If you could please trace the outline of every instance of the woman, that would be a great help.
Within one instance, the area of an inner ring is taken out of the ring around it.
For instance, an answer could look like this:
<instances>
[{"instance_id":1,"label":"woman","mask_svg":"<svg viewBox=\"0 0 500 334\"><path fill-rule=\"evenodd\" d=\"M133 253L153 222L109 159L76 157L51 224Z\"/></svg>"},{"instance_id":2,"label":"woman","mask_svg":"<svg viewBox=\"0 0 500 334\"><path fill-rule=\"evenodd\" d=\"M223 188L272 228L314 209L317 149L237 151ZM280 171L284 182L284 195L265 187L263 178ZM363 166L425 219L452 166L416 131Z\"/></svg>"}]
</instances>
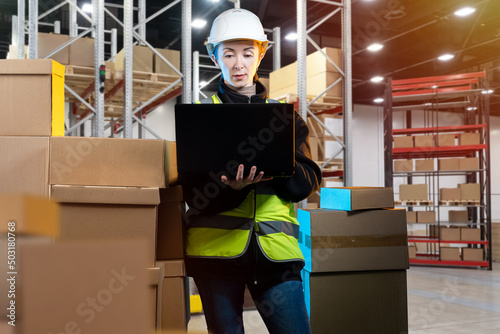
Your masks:
<instances>
[{"instance_id":1,"label":"woman","mask_svg":"<svg viewBox=\"0 0 500 334\"><path fill-rule=\"evenodd\" d=\"M243 165L239 165L236 177L232 179L222 174L218 194L200 207L195 200L197 190L212 181L209 177L180 177L185 197L190 209L187 215L187 234L186 263L188 275L193 277L200 294L209 332L217 334L244 332L242 316L245 286L247 286L270 333L303 334L311 333L305 304L300 274L305 262L298 245L298 222L295 217L293 203L305 199L316 190L321 180L320 168L312 161L308 140L309 132L303 120L296 113L296 163L294 176L287 178L266 178L265 171L256 174L256 165L246 172ZM268 98L266 88L259 82L256 72L268 46L268 41L260 21L253 13L242 9L231 9L221 14L214 20L207 46L208 53L216 66L221 70L222 76L217 94L198 103L280 103Z\"/></svg>"}]
</instances>

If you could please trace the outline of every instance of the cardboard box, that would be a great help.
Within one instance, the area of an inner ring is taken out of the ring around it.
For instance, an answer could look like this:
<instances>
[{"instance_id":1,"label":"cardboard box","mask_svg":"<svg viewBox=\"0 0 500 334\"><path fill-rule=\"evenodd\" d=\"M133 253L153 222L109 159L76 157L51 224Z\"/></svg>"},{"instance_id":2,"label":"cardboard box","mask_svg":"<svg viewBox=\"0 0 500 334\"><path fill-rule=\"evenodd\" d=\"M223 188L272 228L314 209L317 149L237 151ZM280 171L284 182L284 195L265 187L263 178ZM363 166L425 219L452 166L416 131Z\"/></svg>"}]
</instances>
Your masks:
<instances>
[{"instance_id":1,"label":"cardboard box","mask_svg":"<svg viewBox=\"0 0 500 334\"><path fill-rule=\"evenodd\" d=\"M184 261L179 260L173 261L158 261L155 266L162 268L164 276L158 289L157 312L157 328L160 330L186 330L188 317L187 312L188 308L186 304L186 283Z\"/></svg>"},{"instance_id":2,"label":"cardboard box","mask_svg":"<svg viewBox=\"0 0 500 334\"><path fill-rule=\"evenodd\" d=\"M408 246L409 256L410 259L412 259L416 258L416 247L414 246Z\"/></svg>"},{"instance_id":3,"label":"cardboard box","mask_svg":"<svg viewBox=\"0 0 500 334\"><path fill-rule=\"evenodd\" d=\"M60 223L60 240L90 240L103 239L112 240L128 238L141 238L147 240L148 252L148 267L154 266L156 246L157 214L157 207L159 203L159 188L118 187L65 186L53 185L52 190L52 198L60 203Z\"/></svg>"},{"instance_id":4,"label":"cardboard box","mask_svg":"<svg viewBox=\"0 0 500 334\"><path fill-rule=\"evenodd\" d=\"M0 110L0 116L2 120L0 124L0 136L64 136L64 76L65 70L64 66L52 60L30 59L11 59L9 60L0 60L0 99L2 103Z\"/></svg>"},{"instance_id":5,"label":"cardboard box","mask_svg":"<svg viewBox=\"0 0 500 334\"><path fill-rule=\"evenodd\" d=\"M459 170L475 170L479 169L479 161L477 157L472 157L468 158L462 158L458 159Z\"/></svg>"},{"instance_id":6,"label":"cardboard box","mask_svg":"<svg viewBox=\"0 0 500 334\"><path fill-rule=\"evenodd\" d=\"M185 209L183 201L182 186L176 186L160 190L160 204L158 208L158 221L157 244L157 250L156 255L157 260L163 260L184 259L184 226L182 216Z\"/></svg>"},{"instance_id":7,"label":"cardboard box","mask_svg":"<svg viewBox=\"0 0 500 334\"><path fill-rule=\"evenodd\" d=\"M438 168L439 170L448 171L453 170L451 171L458 170L459 170L459 159L457 158L449 158L447 159L438 159Z\"/></svg>"},{"instance_id":8,"label":"cardboard box","mask_svg":"<svg viewBox=\"0 0 500 334\"><path fill-rule=\"evenodd\" d=\"M6 234L10 232L17 236L21 234L44 235L56 237L59 235L59 208L58 204L46 198L42 198L33 196L18 194L0 194L0 229L0 234Z\"/></svg>"},{"instance_id":9,"label":"cardboard box","mask_svg":"<svg viewBox=\"0 0 500 334\"><path fill-rule=\"evenodd\" d=\"M368 210L352 212L322 209L299 209L297 217L300 223L299 245L306 260L305 270L312 272L328 272L351 271L381 270L404 269L408 268L407 228L405 223L406 219L406 211L394 209L390 210Z\"/></svg>"},{"instance_id":10,"label":"cardboard box","mask_svg":"<svg viewBox=\"0 0 500 334\"><path fill-rule=\"evenodd\" d=\"M48 198L50 193L48 184L49 166L49 137L0 137L0 193L8 194L15 193L19 193Z\"/></svg>"},{"instance_id":11,"label":"cardboard box","mask_svg":"<svg viewBox=\"0 0 500 334\"><path fill-rule=\"evenodd\" d=\"M441 234L440 238L441 240L452 241L456 241L461 240L461 233L460 228L455 227L451 227L445 228L447 227L442 227L441 230Z\"/></svg>"},{"instance_id":12,"label":"cardboard box","mask_svg":"<svg viewBox=\"0 0 500 334\"><path fill-rule=\"evenodd\" d=\"M402 172L413 171L413 160L411 159L407 159L409 160L394 160L394 172Z\"/></svg>"},{"instance_id":13,"label":"cardboard box","mask_svg":"<svg viewBox=\"0 0 500 334\"><path fill-rule=\"evenodd\" d=\"M440 200L443 201L456 201L461 199L461 190L458 188L441 188L440 191Z\"/></svg>"},{"instance_id":14,"label":"cardboard box","mask_svg":"<svg viewBox=\"0 0 500 334\"><path fill-rule=\"evenodd\" d=\"M476 132L474 133L461 133L459 136L459 145L479 145L480 143L480 134Z\"/></svg>"},{"instance_id":15,"label":"cardboard box","mask_svg":"<svg viewBox=\"0 0 500 334\"><path fill-rule=\"evenodd\" d=\"M414 147L433 147L434 145L434 136L432 135L415 135L414 138Z\"/></svg>"},{"instance_id":16,"label":"cardboard box","mask_svg":"<svg viewBox=\"0 0 500 334\"><path fill-rule=\"evenodd\" d=\"M395 136L394 138L393 136L394 148L401 148L414 147L413 138L413 136Z\"/></svg>"},{"instance_id":17,"label":"cardboard box","mask_svg":"<svg viewBox=\"0 0 500 334\"><path fill-rule=\"evenodd\" d=\"M180 78L179 74L173 70L171 66L170 66L165 62L157 55L153 52L154 62L154 72L157 73L169 75L173 76L175 78ZM181 66L180 61L180 51L176 50L166 49L162 49L156 48L155 50L157 51L173 65L181 73L180 66Z\"/></svg>"},{"instance_id":18,"label":"cardboard box","mask_svg":"<svg viewBox=\"0 0 500 334\"><path fill-rule=\"evenodd\" d=\"M145 242L129 240L128 241L84 242L63 242L50 246L26 246L23 250L24 254L20 266L23 274L19 278L21 296L19 300L19 330L23 333L58 333L62 331L85 332L96 334L120 333L124 334L151 333L154 329L150 321L152 312L147 275L147 247Z\"/></svg>"},{"instance_id":19,"label":"cardboard box","mask_svg":"<svg viewBox=\"0 0 500 334\"><path fill-rule=\"evenodd\" d=\"M95 68L95 53L94 46L95 42L94 38L83 37L76 40L76 41L69 45L69 54L68 63L69 65L90 67Z\"/></svg>"},{"instance_id":20,"label":"cardboard box","mask_svg":"<svg viewBox=\"0 0 500 334\"><path fill-rule=\"evenodd\" d=\"M149 187L158 188L165 187L165 140L159 140L82 137L52 137L51 142L50 184L65 185L119 186L130 187Z\"/></svg>"},{"instance_id":21,"label":"cardboard box","mask_svg":"<svg viewBox=\"0 0 500 334\"><path fill-rule=\"evenodd\" d=\"M326 209L342 210L351 211L367 209L388 208L394 208L394 202L393 191L391 187L342 187L340 188L321 188L320 207Z\"/></svg>"},{"instance_id":22,"label":"cardboard box","mask_svg":"<svg viewBox=\"0 0 500 334\"><path fill-rule=\"evenodd\" d=\"M484 250L481 248L462 248L462 255L463 261L480 261L478 262L484 261Z\"/></svg>"},{"instance_id":23,"label":"cardboard box","mask_svg":"<svg viewBox=\"0 0 500 334\"><path fill-rule=\"evenodd\" d=\"M50 33L38 33L38 58L41 59L45 58L47 55L62 45L70 40L70 36L66 35ZM55 54L48 58L61 64L66 65L69 63L69 45L59 51Z\"/></svg>"},{"instance_id":24,"label":"cardboard box","mask_svg":"<svg viewBox=\"0 0 500 334\"><path fill-rule=\"evenodd\" d=\"M145 46L138 46L134 45L132 48L133 56L133 62L132 67L133 71L136 71L152 73L153 71L153 51L149 47ZM118 71L124 71L124 51L123 49L117 53L114 59L115 61L115 69Z\"/></svg>"},{"instance_id":25,"label":"cardboard box","mask_svg":"<svg viewBox=\"0 0 500 334\"><path fill-rule=\"evenodd\" d=\"M451 222L468 222L468 211L466 210L449 210L448 215L448 221Z\"/></svg>"},{"instance_id":26,"label":"cardboard box","mask_svg":"<svg viewBox=\"0 0 500 334\"><path fill-rule=\"evenodd\" d=\"M417 212L415 211L406 211L406 219L407 223L417 223Z\"/></svg>"},{"instance_id":27,"label":"cardboard box","mask_svg":"<svg viewBox=\"0 0 500 334\"><path fill-rule=\"evenodd\" d=\"M368 333L373 334L408 333L407 280L405 270L374 271L356 272L346 272L322 274L315 274L302 270L306 306L309 316L313 333Z\"/></svg>"},{"instance_id":28,"label":"cardboard box","mask_svg":"<svg viewBox=\"0 0 500 334\"><path fill-rule=\"evenodd\" d=\"M467 200L480 201L481 199L481 185L478 183L467 183L465 184L459 184L459 188L461 193L461 199L463 200Z\"/></svg>"},{"instance_id":29,"label":"cardboard box","mask_svg":"<svg viewBox=\"0 0 500 334\"><path fill-rule=\"evenodd\" d=\"M434 211L417 211L417 223L434 224L436 221L436 212Z\"/></svg>"},{"instance_id":30,"label":"cardboard box","mask_svg":"<svg viewBox=\"0 0 500 334\"><path fill-rule=\"evenodd\" d=\"M173 184L177 183L178 179L177 160L176 145L176 141L165 141L165 160L164 164L165 170L165 179L166 187Z\"/></svg>"},{"instance_id":31,"label":"cardboard box","mask_svg":"<svg viewBox=\"0 0 500 334\"><path fill-rule=\"evenodd\" d=\"M323 72L315 75L307 77L306 86L306 95L316 96L323 92L327 88L335 82L341 77L341 74L336 72ZM278 84L279 89L271 88L269 94L271 98L277 98L291 93L296 94L298 90L297 86L296 71L295 74L295 78L291 81L283 81ZM336 97L340 98L342 95L342 83L341 81L326 92L323 96L330 97ZM271 87L276 87L273 83L271 83Z\"/></svg>"},{"instance_id":32,"label":"cardboard box","mask_svg":"<svg viewBox=\"0 0 500 334\"><path fill-rule=\"evenodd\" d=\"M435 170L434 165L434 159L416 159L415 162L415 171L431 171Z\"/></svg>"},{"instance_id":33,"label":"cardboard box","mask_svg":"<svg viewBox=\"0 0 500 334\"><path fill-rule=\"evenodd\" d=\"M150 323L152 328L156 328L157 318L156 320L157 306L157 294L158 288L161 283L163 279L163 272L162 268L158 267L147 268L148 282L148 291L150 296L149 299L151 303L150 307L153 311L150 315Z\"/></svg>"},{"instance_id":34,"label":"cardboard box","mask_svg":"<svg viewBox=\"0 0 500 334\"><path fill-rule=\"evenodd\" d=\"M455 134L438 134L436 138L436 146L440 147L449 146L455 146Z\"/></svg>"},{"instance_id":35,"label":"cardboard box","mask_svg":"<svg viewBox=\"0 0 500 334\"><path fill-rule=\"evenodd\" d=\"M481 241L481 230L478 228L461 228L461 239L459 240L468 241Z\"/></svg>"},{"instance_id":36,"label":"cardboard box","mask_svg":"<svg viewBox=\"0 0 500 334\"><path fill-rule=\"evenodd\" d=\"M440 257L442 261L461 261L460 248L448 247L440 247Z\"/></svg>"},{"instance_id":37,"label":"cardboard box","mask_svg":"<svg viewBox=\"0 0 500 334\"><path fill-rule=\"evenodd\" d=\"M428 188L427 184L401 184L399 188L399 196L400 200L428 200Z\"/></svg>"}]
</instances>

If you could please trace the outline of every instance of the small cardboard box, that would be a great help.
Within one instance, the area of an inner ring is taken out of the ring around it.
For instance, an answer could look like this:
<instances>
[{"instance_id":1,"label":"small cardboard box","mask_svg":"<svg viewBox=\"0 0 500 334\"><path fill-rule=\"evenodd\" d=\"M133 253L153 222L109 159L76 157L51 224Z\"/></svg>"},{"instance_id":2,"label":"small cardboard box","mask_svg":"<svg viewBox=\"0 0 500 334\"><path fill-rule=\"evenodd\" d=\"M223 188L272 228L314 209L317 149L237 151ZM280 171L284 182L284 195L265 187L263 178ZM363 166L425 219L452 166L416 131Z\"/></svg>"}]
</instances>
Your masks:
<instances>
[{"instance_id":1,"label":"small cardboard box","mask_svg":"<svg viewBox=\"0 0 500 334\"><path fill-rule=\"evenodd\" d=\"M415 171L431 171L435 170L434 165L434 159L418 159L416 160L415 161Z\"/></svg>"},{"instance_id":2,"label":"small cardboard box","mask_svg":"<svg viewBox=\"0 0 500 334\"><path fill-rule=\"evenodd\" d=\"M186 331L188 318L187 313L188 308L186 304L185 269L183 260L173 260L171 261L157 261L156 266L161 268L163 275L162 280L158 288L157 309L157 330L173 330Z\"/></svg>"},{"instance_id":3,"label":"small cardboard box","mask_svg":"<svg viewBox=\"0 0 500 334\"><path fill-rule=\"evenodd\" d=\"M0 136L64 136L64 76L65 70L64 66L50 59L12 59L8 60L0 60L0 99L2 103L0 110L0 116L2 120L0 124Z\"/></svg>"},{"instance_id":4,"label":"small cardboard box","mask_svg":"<svg viewBox=\"0 0 500 334\"><path fill-rule=\"evenodd\" d=\"M417 211L417 223L434 224L436 221L436 212L434 211Z\"/></svg>"},{"instance_id":5,"label":"small cardboard box","mask_svg":"<svg viewBox=\"0 0 500 334\"><path fill-rule=\"evenodd\" d=\"M415 135L414 138L414 147L430 147L434 146L434 136L432 135Z\"/></svg>"},{"instance_id":6,"label":"small cardboard box","mask_svg":"<svg viewBox=\"0 0 500 334\"><path fill-rule=\"evenodd\" d=\"M440 256L441 260L446 261L461 261L460 248L450 247L440 247Z\"/></svg>"},{"instance_id":7,"label":"small cardboard box","mask_svg":"<svg viewBox=\"0 0 500 334\"><path fill-rule=\"evenodd\" d=\"M394 148L401 148L414 147L413 136L395 136L394 138L393 136Z\"/></svg>"},{"instance_id":8,"label":"small cardboard box","mask_svg":"<svg viewBox=\"0 0 500 334\"><path fill-rule=\"evenodd\" d=\"M407 159L409 160L394 160L394 172L402 172L413 171L413 160L411 159Z\"/></svg>"},{"instance_id":9,"label":"small cardboard box","mask_svg":"<svg viewBox=\"0 0 500 334\"><path fill-rule=\"evenodd\" d=\"M461 199L464 200L470 200L477 201L481 200L481 185L478 183L467 183L465 184L459 184L459 188L461 192Z\"/></svg>"},{"instance_id":10,"label":"small cardboard box","mask_svg":"<svg viewBox=\"0 0 500 334\"><path fill-rule=\"evenodd\" d=\"M453 170L451 171L458 170L459 170L459 159L457 158L449 158L447 159L438 159L438 168L439 170L448 171Z\"/></svg>"},{"instance_id":11,"label":"small cardboard box","mask_svg":"<svg viewBox=\"0 0 500 334\"><path fill-rule=\"evenodd\" d=\"M405 270L366 271L360 272L344 272L320 274L310 273L302 269L302 275L306 305L310 320L312 333L369 333L373 334L402 333L408 332L407 279Z\"/></svg>"},{"instance_id":12,"label":"small cardboard box","mask_svg":"<svg viewBox=\"0 0 500 334\"><path fill-rule=\"evenodd\" d=\"M58 204L45 198L19 194L0 194L0 229L0 234L6 234L10 232L16 235L24 234L39 235L44 235L56 237L59 236L59 208Z\"/></svg>"},{"instance_id":13,"label":"small cardboard box","mask_svg":"<svg viewBox=\"0 0 500 334\"><path fill-rule=\"evenodd\" d=\"M417 212L415 211L406 211L406 219L407 223L417 223Z\"/></svg>"},{"instance_id":14,"label":"small cardboard box","mask_svg":"<svg viewBox=\"0 0 500 334\"><path fill-rule=\"evenodd\" d=\"M479 145L480 143L480 134L476 132L472 133L461 133L459 136L459 145Z\"/></svg>"},{"instance_id":15,"label":"small cardboard box","mask_svg":"<svg viewBox=\"0 0 500 334\"><path fill-rule=\"evenodd\" d=\"M462 158L458 159L459 165L459 170L475 170L479 169L479 161L477 157L471 157L469 158Z\"/></svg>"},{"instance_id":16,"label":"small cardboard box","mask_svg":"<svg viewBox=\"0 0 500 334\"><path fill-rule=\"evenodd\" d=\"M341 188L321 188L320 204L320 208L329 209L351 211L382 208L393 208L394 206L393 191L391 187L343 187Z\"/></svg>"},{"instance_id":17,"label":"small cardboard box","mask_svg":"<svg viewBox=\"0 0 500 334\"><path fill-rule=\"evenodd\" d=\"M478 228L461 228L461 239L459 240L468 241L481 241L481 230Z\"/></svg>"},{"instance_id":18,"label":"small cardboard box","mask_svg":"<svg viewBox=\"0 0 500 334\"><path fill-rule=\"evenodd\" d=\"M441 188L440 191L440 200L445 201L456 201L461 199L461 192L460 188Z\"/></svg>"},{"instance_id":19,"label":"small cardboard box","mask_svg":"<svg viewBox=\"0 0 500 334\"><path fill-rule=\"evenodd\" d=\"M170 75L176 78L180 77L178 73L169 65L160 58L157 54L153 53L154 59L154 72L156 73ZM157 51L167 60L181 73L180 66L180 51L176 50L166 49L162 49L156 48L155 50Z\"/></svg>"},{"instance_id":20,"label":"small cardboard box","mask_svg":"<svg viewBox=\"0 0 500 334\"><path fill-rule=\"evenodd\" d=\"M147 187L160 188L165 187L165 149L165 140L134 139L104 138L92 137L51 137L50 184L65 185L83 185L98 186Z\"/></svg>"},{"instance_id":21,"label":"small cardboard box","mask_svg":"<svg viewBox=\"0 0 500 334\"><path fill-rule=\"evenodd\" d=\"M157 250L156 255L157 260L163 260L184 259L184 232L183 217L184 207L182 190L181 186L168 187L170 188L160 190L160 204L158 208L158 221L157 244Z\"/></svg>"},{"instance_id":22,"label":"small cardboard box","mask_svg":"<svg viewBox=\"0 0 500 334\"><path fill-rule=\"evenodd\" d=\"M312 272L328 272L351 271L381 270L404 269L408 268L406 211L395 209L381 210L347 211L320 209L298 209L298 219L300 223L299 234L299 245L306 260L305 270Z\"/></svg>"},{"instance_id":23,"label":"small cardboard box","mask_svg":"<svg viewBox=\"0 0 500 334\"><path fill-rule=\"evenodd\" d=\"M468 211L466 210L450 210L448 213L448 221L451 222L468 222Z\"/></svg>"},{"instance_id":24,"label":"small cardboard box","mask_svg":"<svg viewBox=\"0 0 500 334\"><path fill-rule=\"evenodd\" d=\"M456 241L460 240L461 236L461 233L460 228L455 227L451 227L445 228L447 227L442 227L441 230L441 237L440 235L441 240L452 241Z\"/></svg>"},{"instance_id":25,"label":"small cardboard box","mask_svg":"<svg viewBox=\"0 0 500 334\"><path fill-rule=\"evenodd\" d=\"M427 184L402 184L399 188L399 196L400 200L428 200L428 188Z\"/></svg>"},{"instance_id":26,"label":"small cardboard box","mask_svg":"<svg viewBox=\"0 0 500 334\"><path fill-rule=\"evenodd\" d=\"M462 248L462 253L463 261L484 261L484 250L481 248Z\"/></svg>"},{"instance_id":27,"label":"small cardboard box","mask_svg":"<svg viewBox=\"0 0 500 334\"><path fill-rule=\"evenodd\" d=\"M62 45L70 40L70 36L66 35L50 33L38 33L38 59L43 59L50 53ZM69 62L69 45L48 58L66 66Z\"/></svg>"},{"instance_id":28,"label":"small cardboard box","mask_svg":"<svg viewBox=\"0 0 500 334\"><path fill-rule=\"evenodd\" d=\"M0 137L0 193L8 194L15 193L19 193L48 198L50 194L50 189L48 180L49 172L49 137Z\"/></svg>"},{"instance_id":29,"label":"small cardboard box","mask_svg":"<svg viewBox=\"0 0 500 334\"><path fill-rule=\"evenodd\" d=\"M137 46L135 45L132 47L133 57L132 71L144 72L153 73L153 51L149 47L145 46ZM124 71L124 51L123 49L117 53L114 59L115 61L115 69L118 71Z\"/></svg>"},{"instance_id":30,"label":"small cardboard box","mask_svg":"<svg viewBox=\"0 0 500 334\"><path fill-rule=\"evenodd\" d=\"M436 138L436 146L440 147L449 146L455 146L455 134L438 134Z\"/></svg>"},{"instance_id":31,"label":"small cardboard box","mask_svg":"<svg viewBox=\"0 0 500 334\"><path fill-rule=\"evenodd\" d=\"M408 246L409 256L410 259L412 259L416 258L416 247L414 246Z\"/></svg>"}]
</instances>

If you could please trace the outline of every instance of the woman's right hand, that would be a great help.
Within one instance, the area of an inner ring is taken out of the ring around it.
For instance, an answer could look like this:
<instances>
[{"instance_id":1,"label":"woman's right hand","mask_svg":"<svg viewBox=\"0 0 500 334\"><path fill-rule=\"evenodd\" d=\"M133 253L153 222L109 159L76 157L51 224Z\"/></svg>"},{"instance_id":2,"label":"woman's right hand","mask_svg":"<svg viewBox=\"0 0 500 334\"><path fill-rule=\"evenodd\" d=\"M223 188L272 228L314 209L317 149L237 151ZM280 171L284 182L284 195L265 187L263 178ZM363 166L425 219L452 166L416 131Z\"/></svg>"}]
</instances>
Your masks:
<instances>
[{"instance_id":1,"label":"woman's right hand","mask_svg":"<svg viewBox=\"0 0 500 334\"><path fill-rule=\"evenodd\" d=\"M257 169L256 165L251 167L250 172L248 176L244 178L244 165L241 163L238 167L237 174L235 179L230 179L224 175L221 176L221 181L225 184L229 185L232 188L236 190L240 190L250 184L257 183L261 181L267 181L272 179L272 177L264 178L264 173L262 170L259 174L255 175Z\"/></svg>"}]
</instances>

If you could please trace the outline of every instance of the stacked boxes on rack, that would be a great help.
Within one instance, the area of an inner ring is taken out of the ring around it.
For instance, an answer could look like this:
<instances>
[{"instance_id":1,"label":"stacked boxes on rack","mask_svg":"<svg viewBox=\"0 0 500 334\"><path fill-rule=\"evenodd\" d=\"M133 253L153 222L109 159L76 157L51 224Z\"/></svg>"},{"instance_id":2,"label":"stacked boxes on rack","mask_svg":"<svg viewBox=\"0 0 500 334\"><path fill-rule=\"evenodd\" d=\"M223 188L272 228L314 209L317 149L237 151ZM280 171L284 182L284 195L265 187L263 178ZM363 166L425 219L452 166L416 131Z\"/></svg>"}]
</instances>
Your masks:
<instances>
[{"instance_id":1,"label":"stacked boxes on rack","mask_svg":"<svg viewBox=\"0 0 500 334\"><path fill-rule=\"evenodd\" d=\"M405 211L394 209L393 193L391 188L357 187L353 188L321 188L321 209L298 209L298 219L300 223L299 244L306 261L306 266L302 272L305 290L307 308L310 316L312 329L315 333L345 332L354 333L397 333L407 331L406 270L408 266L408 253Z\"/></svg>"}]
</instances>

